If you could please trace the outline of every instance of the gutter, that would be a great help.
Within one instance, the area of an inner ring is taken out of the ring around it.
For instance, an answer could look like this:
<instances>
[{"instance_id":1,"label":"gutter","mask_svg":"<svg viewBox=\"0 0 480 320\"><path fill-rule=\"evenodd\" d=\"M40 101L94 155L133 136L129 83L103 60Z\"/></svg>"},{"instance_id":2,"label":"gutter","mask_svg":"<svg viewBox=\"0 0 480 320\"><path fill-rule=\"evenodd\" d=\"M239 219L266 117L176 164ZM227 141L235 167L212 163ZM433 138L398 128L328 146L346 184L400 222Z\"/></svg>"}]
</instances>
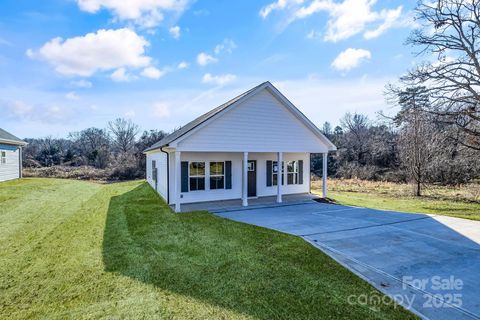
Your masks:
<instances>
[{"instance_id":1,"label":"gutter","mask_svg":"<svg viewBox=\"0 0 480 320\"><path fill-rule=\"evenodd\" d=\"M21 146L25 146L29 143L27 143L23 141L18 141L6 139L0 139L0 143L8 144L12 145Z\"/></svg>"},{"instance_id":2,"label":"gutter","mask_svg":"<svg viewBox=\"0 0 480 320\"><path fill-rule=\"evenodd\" d=\"M166 154L166 159L167 159L166 163L167 167L167 204L169 205L170 188L169 181L169 153L163 150L164 149L162 148L166 146L161 146L163 147L160 147L160 151Z\"/></svg>"}]
</instances>

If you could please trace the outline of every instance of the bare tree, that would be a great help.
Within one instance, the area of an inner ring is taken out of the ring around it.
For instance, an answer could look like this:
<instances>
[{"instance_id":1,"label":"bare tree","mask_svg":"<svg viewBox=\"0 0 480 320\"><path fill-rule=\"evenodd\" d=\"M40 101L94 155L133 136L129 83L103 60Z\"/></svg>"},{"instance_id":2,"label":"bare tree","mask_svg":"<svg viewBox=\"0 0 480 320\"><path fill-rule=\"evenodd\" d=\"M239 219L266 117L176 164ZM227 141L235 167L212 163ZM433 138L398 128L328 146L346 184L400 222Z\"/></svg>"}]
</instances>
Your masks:
<instances>
[{"instance_id":1,"label":"bare tree","mask_svg":"<svg viewBox=\"0 0 480 320\"><path fill-rule=\"evenodd\" d=\"M420 48L419 55L425 55L429 57L433 54L437 59L433 62L425 62L400 79L408 86L417 86L422 85L427 87L431 102L428 106L427 111L438 116L440 120L449 124L453 124L462 131L464 139L458 142L468 147L480 151L480 7L480 3L476 0L421 0L416 9L416 19L421 27L412 32L406 43Z\"/></svg>"},{"instance_id":2,"label":"bare tree","mask_svg":"<svg viewBox=\"0 0 480 320\"><path fill-rule=\"evenodd\" d=\"M128 153L132 152L135 146L135 139L139 131L139 127L130 120L126 120L121 118L117 118L117 119L108 123L108 126L113 136L113 144L116 150L121 153Z\"/></svg>"},{"instance_id":3,"label":"bare tree","mask_svg":"<svg viewBox=\"0 0 480 320\"><path fill-rule=\"evenodd\" d=\"M432 125L428 118L428 114L423 110L428 108L429 98L425 87L409 87L402 91L398 91L398 103L401 107L401 110L394 119L396 124L401 128L399 140L400 158L406 169L410 178L415 186L415 196L421 196L422 185L427 181L427 172L429 163L434 155L435 135L435 130L433 130Z\"/></svg>"},{"instance_id":4,"label":"bare tree","mask_svg":"<svg viewBox=\"0 0 480 320\"><path fill-rule=\"evenodd\" d=\"M73 141L80 154L81 154L87 164L92 165L98 168L105 168L109 164L110 152L110 138L105 130L92 127L78 132L71 133L69 136Z\"/></svg>"}]
</instances>

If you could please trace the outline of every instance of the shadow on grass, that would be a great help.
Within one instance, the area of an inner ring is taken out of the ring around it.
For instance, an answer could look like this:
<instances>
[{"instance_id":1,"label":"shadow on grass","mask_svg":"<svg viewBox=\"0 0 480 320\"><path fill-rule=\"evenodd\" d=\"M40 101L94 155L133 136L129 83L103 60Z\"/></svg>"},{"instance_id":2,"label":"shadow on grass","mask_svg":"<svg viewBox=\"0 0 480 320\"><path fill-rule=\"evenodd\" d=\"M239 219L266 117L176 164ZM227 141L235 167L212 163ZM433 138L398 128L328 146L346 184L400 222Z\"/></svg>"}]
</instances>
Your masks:
<instances>
[{"instance_id":1,"label":"shadow on grass","mask_svg":"<svg viewBox=\"0 0 480 320\"><path fill-rule=\"evenodd\" d=\"M189 297L242 314L262 319L308 319L331 318L357 319L382 318L398 319L415 318L409 313L392 305L370 306L348 305L348 295L370 293L375 291L372 287L302 240L288 235L219 218L204 212L173 214L168 207L145 182L131 191L115 197L110 200L104 233L103 256L106 271L118 273L165 290Z\"/></svg>"}]
</instances>

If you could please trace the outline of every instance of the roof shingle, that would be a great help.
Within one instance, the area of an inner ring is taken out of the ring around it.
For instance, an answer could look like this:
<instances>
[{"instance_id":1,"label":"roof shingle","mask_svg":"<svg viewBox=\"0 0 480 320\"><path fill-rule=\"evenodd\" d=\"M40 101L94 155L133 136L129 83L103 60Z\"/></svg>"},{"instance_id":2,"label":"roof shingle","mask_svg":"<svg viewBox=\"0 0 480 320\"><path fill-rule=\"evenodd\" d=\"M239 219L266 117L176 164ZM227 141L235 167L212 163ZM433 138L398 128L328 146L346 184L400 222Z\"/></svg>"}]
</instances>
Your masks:
<instances>
[{"instance_id":1,"label":"roof shingle","mask_svg":"<svg viewBox=\"0 0 480 320\"><path fill-rule=\"evenodd\" d=\"M1 128L0 129L0 142L8 143L13 144L22 145L26 145L26 142L25 142L17 137Z\"/></svg>"}]
</instances>

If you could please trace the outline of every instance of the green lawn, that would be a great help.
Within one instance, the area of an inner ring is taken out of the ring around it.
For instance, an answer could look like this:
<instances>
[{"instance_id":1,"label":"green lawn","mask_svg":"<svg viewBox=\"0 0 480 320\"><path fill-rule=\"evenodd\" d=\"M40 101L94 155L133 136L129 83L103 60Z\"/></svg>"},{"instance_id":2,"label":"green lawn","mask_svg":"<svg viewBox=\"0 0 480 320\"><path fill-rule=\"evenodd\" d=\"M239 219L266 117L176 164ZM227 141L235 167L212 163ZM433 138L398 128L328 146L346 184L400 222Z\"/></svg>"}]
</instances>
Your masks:
<instances>
[{"instance_id":1,"label":"green lawn","mask_svg":"<svg viewBox=\"0 0 480 320\"><path fill-rule=\"evenodd\" d=\"M387 182L375 182L351 179L351 180L332 179L328 181L329 191L328 196L339 204L373 208L386 210L443 215L475 220L480 220L480 186L475 184L458 187L438 186L431 186L424 191L424 196L416 197L412 195L412 187L406 184L398 184ZM321 194L321 184L318 182L314 182L312 188L312 192Z\"/></svg>"},{"instance_id":2,"label":"green lawn","mask_svg":"<svg viewBox=\"0 0 480 320\"><path fill-rule=\"evenodd\" d=\"M328 195L339 204L373 208L396 211L418 213L437 214L475 220L480 220L480 203L439 199L433 199L425 197L399 197L367 193L353 192L332 192Z\"/></svg>"},{"instance_id":3,"label":"green lawn","mask_svg":"<svg viewBox=\"0 0 480 320\"><path fill-rule=\"evenodd\" d=\"M348 304L348 296L377 293L375 289L299 238L219 218L204 212L173 214L145 182L104 184L67 180L45 179L25 179L0 184L0 319L14 318L85 319L91 318L234 319L395 319L415 318L410 313L395 305L372 305Z\"/></svg>"}]
</instances>

